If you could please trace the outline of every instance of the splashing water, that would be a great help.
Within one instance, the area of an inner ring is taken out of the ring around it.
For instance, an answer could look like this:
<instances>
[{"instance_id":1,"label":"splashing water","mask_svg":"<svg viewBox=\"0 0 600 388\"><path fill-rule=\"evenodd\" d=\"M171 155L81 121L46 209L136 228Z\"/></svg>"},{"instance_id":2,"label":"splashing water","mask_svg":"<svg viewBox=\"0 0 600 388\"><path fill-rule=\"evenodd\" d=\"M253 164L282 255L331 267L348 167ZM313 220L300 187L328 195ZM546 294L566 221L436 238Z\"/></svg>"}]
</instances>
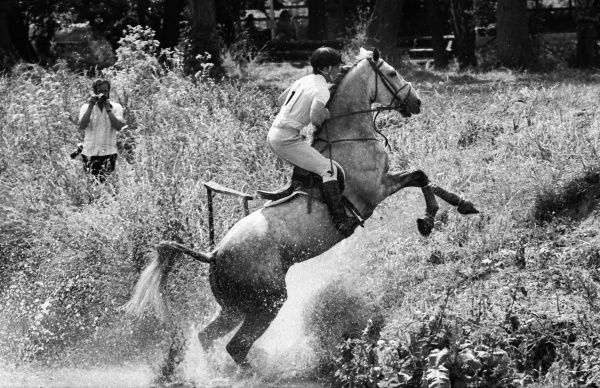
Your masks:
<instances>
[{"instance_id":1,"label":"splashing water","mask_svg":"<svg viewBox=\"0 0 600 388\"><path fill-rule=\"evenodd\" d=\"M218 388L230 387L234 388L271 386L295 388L321 388L320 383L300 381L302 372L314 368L318 361L318 355L311 349L309 338L304 332L302 315L304 307L314 294L340 273L340 268L352 266L357 254L357 241L364 232L360 231L357 237L342 243L322 256L294 266L290 270L286 279L288 286L288 299L272 325L251 350L249 358L255 370L259 371L258 376L241 378L236 377L237 367L223 348L230 337L223 338L217 342L214 350L208 355L202 350L196 337L199 327L191 327L186 335L189 340L189 346L183 361L179 367L180 375L183 379L197 387ZM150 387L156 375L149 364L133 363L129 365L109 365L87 368L64 367L58 368L46 367L0 367L0 387Z\"/></svg>"}]
</instances>

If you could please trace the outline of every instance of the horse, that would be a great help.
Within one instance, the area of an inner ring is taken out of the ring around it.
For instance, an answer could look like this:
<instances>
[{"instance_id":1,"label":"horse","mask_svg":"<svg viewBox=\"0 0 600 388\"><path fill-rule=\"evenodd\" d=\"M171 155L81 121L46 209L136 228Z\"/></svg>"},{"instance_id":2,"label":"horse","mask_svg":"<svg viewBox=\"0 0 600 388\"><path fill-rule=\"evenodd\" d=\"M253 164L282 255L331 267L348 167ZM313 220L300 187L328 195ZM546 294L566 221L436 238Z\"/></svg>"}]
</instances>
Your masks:
<instances>
[{"instance_id":1,"label":"horse","mask_svg":"<svg viewBox=\"0 0 600 388\"><path fill-rule=\"evenodd\" d=\"M285 276L291 266L324 253L345 238L334 226L325 203L314 201L307 212L309 197L297 195L287 201L275 206L264 207L239 220L226 234L211 252L194 251L176 242L164 241L155 246L158 253L139 277L133 296L124 309L140 316L146 308L153 307L160 317L166 309L161 292L173 260L184 254L209 265L209 280L212 292L221 309L217 317L197 334L203 349L208 350L215 340L229 333L242 324L226 346L226 350L239 366L248 367L247 355L253 344L266 331L287 298ZM370 51L361 49L356 61L337 82L328 105L331 117L316 134L313 147L342 166L345 179L344 195L353 205L364 221L383 200L406 187L419 187L424 195L426 208L424 217L417 220L418 230L425 235L430 233L438 207L436 195L456 207L461 214L477 213L472 203L430 182L424 171L389 171L388 155L384 144L376 138L373 103L385 104L385 109L394 109L406 117L420 113L421 101L416 90L389 64L381 58L378 50Z\"/></svg>"}]
</instances>

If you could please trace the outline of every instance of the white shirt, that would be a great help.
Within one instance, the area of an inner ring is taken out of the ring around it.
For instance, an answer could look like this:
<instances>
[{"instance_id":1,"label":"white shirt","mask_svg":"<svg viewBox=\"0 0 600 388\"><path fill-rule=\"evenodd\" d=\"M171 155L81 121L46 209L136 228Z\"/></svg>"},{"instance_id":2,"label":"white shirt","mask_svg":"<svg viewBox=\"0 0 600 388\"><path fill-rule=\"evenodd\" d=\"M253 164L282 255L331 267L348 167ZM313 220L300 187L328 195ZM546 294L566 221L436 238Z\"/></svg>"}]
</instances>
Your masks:
<instances>
[{"instance_id":1,"label":"white shirt","mask_svg":"<svg viewBox=\"0 0 600 388\"><path fill-rule=\"evenodd\" d=\"M287 90L286 99L274 121L273 126L284 127L289 127L300 130L310 123L310 109L313 101L319 101L326 105L330 97L330 94L326 80L321 74L310 74L299 79Z\"/></svg>"},{"instance_id":2,"label":"white shirt","mask_svg":"<svg viewBox=\"0 0 600 388\"><path fill-rule=\"evenodd\" d=\"M82 154L88 156L100 156L113 154L117 154L117 144L116 140L117 132L112 126L105 108L101 111L97 105L93 106L88 127L85 130L84 140ZM121 105L114 101L110 100L113 115L118 119L123 121L123 109ZM81 121L90 104L85 103L81 108L79 115L79 121Z\"/></svg>"}]
</instances>

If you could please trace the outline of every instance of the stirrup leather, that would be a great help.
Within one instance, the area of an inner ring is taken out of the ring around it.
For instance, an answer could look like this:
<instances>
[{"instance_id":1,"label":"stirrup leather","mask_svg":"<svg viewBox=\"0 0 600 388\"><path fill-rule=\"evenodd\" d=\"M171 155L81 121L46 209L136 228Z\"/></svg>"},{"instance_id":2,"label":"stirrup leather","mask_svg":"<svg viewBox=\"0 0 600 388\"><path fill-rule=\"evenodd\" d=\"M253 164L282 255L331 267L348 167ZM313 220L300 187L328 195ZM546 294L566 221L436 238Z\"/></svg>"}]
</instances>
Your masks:
<instances>
[{"instance_id":1,"label":"stirrup leather","mask_svg":"<svg viewBox=\"0 0 600 388\"><path fill-rule=\"evenodd\" d=\"M294 183L294 181L291 181L284 186L279 189L273 191L261 190L256 191L257 195L266 200L275 201L286 197L292 194L297 187Z\"/></svg>"}]
</instances>

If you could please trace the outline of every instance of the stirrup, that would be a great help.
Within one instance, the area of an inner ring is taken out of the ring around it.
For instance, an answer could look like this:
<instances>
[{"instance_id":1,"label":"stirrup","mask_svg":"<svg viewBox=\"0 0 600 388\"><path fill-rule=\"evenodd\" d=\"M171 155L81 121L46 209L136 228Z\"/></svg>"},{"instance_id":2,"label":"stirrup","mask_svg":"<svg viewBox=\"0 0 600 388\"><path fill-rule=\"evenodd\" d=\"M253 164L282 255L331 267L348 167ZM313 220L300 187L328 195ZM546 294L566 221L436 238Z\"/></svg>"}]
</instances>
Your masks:
<instances>
[{"instance_id":1,"label":"stirrup","mask_svg":"<svg viewBox=\"0 0 600 388\"><path fill-rule=\"evenodd\" d=\"M279 199L284 198L290 195L294 192L295 186L292 181L288 183L281 188L273 191L260 190L256 190L256 194L262 198L268 200L275 201Z\"/></svg>"}]
</instances>

